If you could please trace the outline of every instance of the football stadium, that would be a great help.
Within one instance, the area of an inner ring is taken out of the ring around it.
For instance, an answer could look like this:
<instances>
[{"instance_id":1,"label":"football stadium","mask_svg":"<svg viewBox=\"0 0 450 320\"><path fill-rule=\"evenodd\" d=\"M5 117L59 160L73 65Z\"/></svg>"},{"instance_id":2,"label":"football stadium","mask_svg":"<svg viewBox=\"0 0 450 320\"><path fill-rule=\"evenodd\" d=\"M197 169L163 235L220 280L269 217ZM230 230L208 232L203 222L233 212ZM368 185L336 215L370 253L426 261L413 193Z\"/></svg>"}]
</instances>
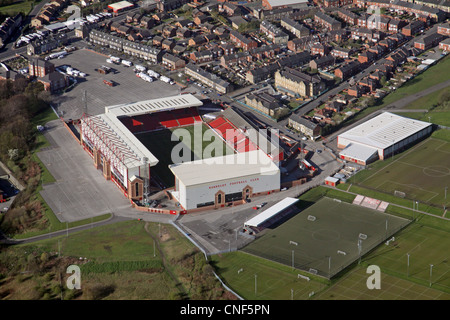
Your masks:
<instances>
[{"instance_id":1,"label":"football stadium","mask_svg":"<svg viewBox=\"0 0 450 320\"><path fill-rule=\"evenodd\" d=\"M225 206L237 202L244 202L255 196L280 191L280 171L278 165L284 156L284 151L270 134L263 136L254 133L257 128L231 108L217 109L213 113L203 110L203 102L189 93L176 96L105 107L105 113L98 115L84 114L80 120L80 140L83 147L92 157L95 167L103 172L105 179L110 180L118 186L124 195L132 201L145 203L148 196L153 190L165 190L168 197L175 202L181 213L191 210Z\"/></svg>"}]
</instances>

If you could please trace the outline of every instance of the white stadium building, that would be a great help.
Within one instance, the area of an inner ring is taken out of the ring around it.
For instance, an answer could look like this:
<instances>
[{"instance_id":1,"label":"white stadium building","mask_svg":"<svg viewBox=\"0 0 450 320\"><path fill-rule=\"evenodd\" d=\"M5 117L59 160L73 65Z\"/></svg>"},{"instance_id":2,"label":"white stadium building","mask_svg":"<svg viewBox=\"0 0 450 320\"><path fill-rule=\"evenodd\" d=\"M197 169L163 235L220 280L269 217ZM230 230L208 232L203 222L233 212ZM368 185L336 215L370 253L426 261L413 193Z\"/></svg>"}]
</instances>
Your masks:
<instances>
[{"instance_id":1,"label":"white stadium building","mask_svg":"<svg viewBox=\"0 0 450 320\"><path fill-rule=\"evenodd\" d=\"M187 210L210 206L222 207L231 202L249 199L257 195L268 194L280 190L280 171L277 165L261 150L256 150L243 153L238 153L215 158L199 160L170 165L170 167L175 177L175 190L170 193L177 199L182 207Z\"/></svg>"},{"instance_id":2,"label":"white stadium building","mask_svg":"<svg viewBox=\"0 0 450 320\"><path fill-rule=\"evenodd\" d=\"M417 120L404 117L389 112L385 112L339 135L337 139L337 147L341 150L339 154L340 158L347 161L365 165L377 160L387 158L429 135L432 131L432 123Z\"/></svg>"}]
</instances>

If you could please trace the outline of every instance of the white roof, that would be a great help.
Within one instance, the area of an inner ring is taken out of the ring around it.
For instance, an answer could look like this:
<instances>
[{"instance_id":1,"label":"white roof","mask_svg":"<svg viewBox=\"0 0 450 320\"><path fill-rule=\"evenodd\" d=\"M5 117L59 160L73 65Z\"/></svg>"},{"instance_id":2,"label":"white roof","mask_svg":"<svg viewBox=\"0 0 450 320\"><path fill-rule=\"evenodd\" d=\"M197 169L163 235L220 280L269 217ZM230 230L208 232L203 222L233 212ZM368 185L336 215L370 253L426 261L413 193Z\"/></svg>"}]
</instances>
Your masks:
<instances>
[{"instance_id":1,"label":"white roof","mask_svg":"<svg viewBox=\"0 0 450 320\"><path fill-rule=\"evenodd\" d=\"M244 225L250 226L257 227L271 218L284 210L295 203L299 201L299 199L287 197L259 214L251 219L244 223Z\"/></svg>"},{"instance_id":2,"label":"white roof","mask_svg":"<svg viewBox=\"0 0 450 320\"><path fill-rule=\"evenodd\" d=\"M402 140L427 127L433 125L430 123L404 117L389 112L385 112L367 121L362 124L343 133L339 137L371 147L384 149Z\"/></svg>"},{"instance_id":3,"label":"white roof","mask_svg":"<svg viewBox=\"0 0 450 320\"><path fill-rule=\"evenodd\" d=\"M335 178L335 177L328 176L325 180L326 181L334 182L335 183L339 181L339 178Z\"/></svg>"},{"instance_id":4,"label":"white roof","mask_svg":"<svg viewBox=\"0 0 450 320\"><path fill-rule=\"evenodd\" d=\"M151 166L158 164L158 159L127 129L123 123L112 114L102 114L97 116L94 116L97 129L101 129L101 133L90 129L84 124L85 120L82 118L83 134L89 137L91 141L97 144L98 148L113 161L118 161L123 164L126 168L135 168L144 165L146 161ZM147 157L147 161L143 159Z\"/></svg>"},{"instance_id":5,"label":"white roof","mask_svg":"<svg viewBox=\"0 0 450 320\"><path fill-rule=\"evenodd\" d=\"M127 1L121 1L111 4L107 5L114 10L118 10L126 8L131 6L135 6L133 4Z\"/></svg>"},{"instance_id":6,"label":"white roof","mask_svg":"<svg viewBox=\"0 0 450 320\"><path fill-rule=\"evenodd\" d=\"M288 6L303 3L308 3L308 0L267 0L267 1L272 7L283 6Z\"/></svg>"},{"instance_id":7,"label":"white roof","mask_svg":"<svg viewBox=\"0 0 450 320\"><path fill-rule=\"evenodd\" d=\"M210 183L216 183L222 180L230 180L255 175L274 175L279 174L279 167L260 149L244 153L240 153L205 159L198 160L170 165L169 167L173 173L185 186L189 186Z\"/></svg>"},{"instance_id":8,"label":"white roof","mask_svg":"<svg viewBox=\"0 0 450 320\"><path fill-rule=\"evenodd\" d=\"M203 104L201 101L191 94L185 94L181 95L174 96L157 99L148 100L131 103L129 103L113 106L105 107L105 113L113 113L116 117L123 116L133 116L141 114L179 109L197 106L202 106Z\"/></svg>"},{"instance_id":9,"label":"white roof","mask_svg":"<svg viewBox=\"0 0 450 320\"><path fill-rule=\"evenodd\" d=\"M370 159L374 154L378 152L378 150L374 148L365 146L364 145L356 144L351 143L344 149L340 152L340 156L341 155L354 159L362 161L366 161Z\"/></svg>"}]
</instances>

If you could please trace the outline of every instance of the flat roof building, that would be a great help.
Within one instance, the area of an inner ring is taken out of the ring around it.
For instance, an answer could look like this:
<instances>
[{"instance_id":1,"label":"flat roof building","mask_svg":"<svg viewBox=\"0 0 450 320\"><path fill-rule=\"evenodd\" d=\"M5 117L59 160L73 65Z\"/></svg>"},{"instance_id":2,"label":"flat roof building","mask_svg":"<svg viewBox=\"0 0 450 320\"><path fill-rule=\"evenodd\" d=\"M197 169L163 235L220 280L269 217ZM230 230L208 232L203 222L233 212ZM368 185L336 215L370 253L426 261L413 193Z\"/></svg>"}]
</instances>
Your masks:
<instances>
[{"instance_id":1,"label":"flat roof building","mask_svg":"<svg viewBox=\"0 0 450 320\"><path fill-rule=\"evenodd\" d=\"M192 161L170 165L169 167L175 177L175 190L171 192L185 210L190 210L205 207L222 207L231 202L244 200L253 196L271 193L280 190L280 171L277 165L261 150L248 151L250 152L227 155L219 157Z\"/></svg>"},{"instance_id":2,"label":"flat roof building","mask_svg":"<svg viewBox=\"0 0 450 320\"><path fill-rule=\"evenodd\" d=\"M415 142L425 137L431 133L433 124L426 122L404 117L388 112L385 112L339 135L337 139L337 147L342 150L339 158L364 165L376 160L385 158L391 156L395 153L406 148Z\"/></svg>"}]
</instances>

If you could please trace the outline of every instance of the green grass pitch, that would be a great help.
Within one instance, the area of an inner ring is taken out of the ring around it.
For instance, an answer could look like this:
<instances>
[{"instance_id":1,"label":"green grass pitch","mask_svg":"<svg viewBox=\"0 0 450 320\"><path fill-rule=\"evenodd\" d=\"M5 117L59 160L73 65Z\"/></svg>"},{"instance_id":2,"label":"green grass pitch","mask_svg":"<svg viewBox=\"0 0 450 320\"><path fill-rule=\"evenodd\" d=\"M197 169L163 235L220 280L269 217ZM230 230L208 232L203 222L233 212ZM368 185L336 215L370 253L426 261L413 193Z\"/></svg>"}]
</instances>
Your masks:
<instances>
[{"instance_id":1,"label":"green grass pitch","mask_svg":"<svg viewBox=\"0 0 450 320\"><path fill-rule=\"evenodd\" d=\"M450 205L450 191L447 190L447 198L445 194L445 187L450 186L450 142L439 139L430 138L421 142L407 151L393 158L378 162L354 177L351 182L387 193L392 194L396 191L400 191L406 193L405 198L441 207Z\"/></svg>"},{"instance_id":2,"label":"green grass pitch","mask_svg":"<svg viewBox=\"0 0 450 320\"><path fill-rule=\"evenodd\" d=\"M273 230L266 229L262 236L243 248L242 251L287 265L313 274L317 274L326 278L331 278L360 257L409 223L411 221L374 210L327 198L323 198L313 205L302 211ZM358 247L360 234L368 236L361 240L361 251ZM316 221L309 221L308 216L314 216Z\"/></svg>"},{"instance_id":3,"label":"green grass pitch","mask_svg":"<svg viewBox=\"0 0 450 320\"><path fill-rule=\"evenodd\" d=\"M135 135L144 145L159 161L157 165L151 168L151 174L159 177L168 188L174 186L174 177L168 166L173 164L172 157L172 149L181 150L178 155L191 161L210 156L216 157L215 152L205 152L205 150L213 141L205 139L209 137L204 133L209 129L204 123L196 125L188 126L180 128L168 129L145 133ZM218 139L223 148L223 155L228 154L233 152L218 136L214 134L215 139ZM199 144L198 136L193 133L201 127L201 140ZM190 142L182 140L185 135L190 135ZM181 149L179 144L181 144L185 147ZM187 150L188 154L182 154ZM196 142L200 147L196 147Z\"/></svg>"}]
</instances>

